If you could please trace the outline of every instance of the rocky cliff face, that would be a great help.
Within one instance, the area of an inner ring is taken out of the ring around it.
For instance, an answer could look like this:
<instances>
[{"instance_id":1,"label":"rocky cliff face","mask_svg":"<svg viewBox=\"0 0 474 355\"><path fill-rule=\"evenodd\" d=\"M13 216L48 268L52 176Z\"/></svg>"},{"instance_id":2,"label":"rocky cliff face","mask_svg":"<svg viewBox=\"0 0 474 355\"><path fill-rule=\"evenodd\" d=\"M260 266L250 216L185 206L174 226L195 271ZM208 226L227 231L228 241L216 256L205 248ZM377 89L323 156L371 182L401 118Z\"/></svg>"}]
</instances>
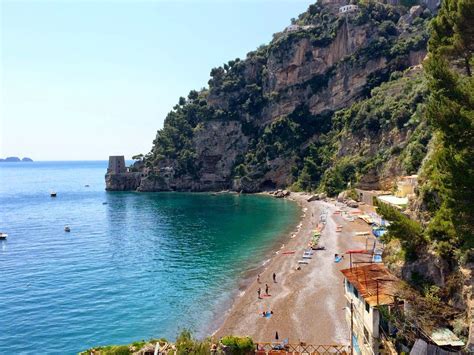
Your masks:
<instances>
[{"instance_id":1,"label":"rocky cliff face","mask_svg":"<svg viewBox=\"0 0 474 355\"><path fill-rule=\"evenodd\" d=\"M430 15L429 10L410 12L406 8L375 2L361 3L357 11L343 15L338 14L338 2L323 2L309 7L308 11L299 16L294 26L276 34L270 44L248 54L245 60L233 60L221 67L212 70L208 89L199 92L191 91L187 99L183 98L166 119L164 128L158 132L152 151L145 158L145 168L140 170L144 175L137 187L139 191L183 190L204 191L227 189L254 191L286 187L300 181L306 158L313 146L331 145L327 138L341 128L335 127L335 112L348 108L359 100L370 97L372 89L389 80L391 73L419 64L426 53L426 21ZM340 152L349 151L353 154L360 138L355 134L344 136ZM408 139L413 129L397 133L380 131L375 133L378 139L390 143L383 134L398 135L393 140L400 142ZM134 188L134 184L123 183L116 178L108 178L107 189L122 189L125 185ZM377 172L371 171L368 178L377 184L381 178Z\"/></svg>"},{"instance_id":2,"label":"rocky cliff face","mask_svg":"<svg viewBox=\"0 0 474 355\"><path fill-rule=\"evenodd\" d=\"M106 174L105 178L106 182L106 191L132 191L137 189L140 185L142 178L142 174L137 172L132 173L110 173Z\"/></svg>"}]
</instances>

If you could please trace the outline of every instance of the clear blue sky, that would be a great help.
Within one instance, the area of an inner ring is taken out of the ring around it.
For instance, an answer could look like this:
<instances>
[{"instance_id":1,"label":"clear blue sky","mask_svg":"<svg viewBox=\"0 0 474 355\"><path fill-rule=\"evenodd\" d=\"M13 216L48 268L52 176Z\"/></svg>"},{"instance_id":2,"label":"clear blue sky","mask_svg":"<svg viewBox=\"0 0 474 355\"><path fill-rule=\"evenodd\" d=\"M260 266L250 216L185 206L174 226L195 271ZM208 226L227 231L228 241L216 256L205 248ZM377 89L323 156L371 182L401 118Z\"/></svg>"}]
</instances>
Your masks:
<instances>
[{"instance_id":1,"label":"clear blue sky","mask_svg":"<svg viewBox=\"0 0 474 355\"><path fill-rule=\"evenodd\" d=\"M308 0L184 0L180 1L125 0L1 0L0 140L0 156L29 156L36 160L102 160L113 154L123 154L127 157L137 153L148 153L157 130L161 128L166 114L178 100L179 96L186 96L190 89L198 89L207 85L210 69L237 57L244 58L246 53L271 40L272 33L279 31L289 24L291 18L304 11L312 1Z\"/></svg>"}]
</instances>

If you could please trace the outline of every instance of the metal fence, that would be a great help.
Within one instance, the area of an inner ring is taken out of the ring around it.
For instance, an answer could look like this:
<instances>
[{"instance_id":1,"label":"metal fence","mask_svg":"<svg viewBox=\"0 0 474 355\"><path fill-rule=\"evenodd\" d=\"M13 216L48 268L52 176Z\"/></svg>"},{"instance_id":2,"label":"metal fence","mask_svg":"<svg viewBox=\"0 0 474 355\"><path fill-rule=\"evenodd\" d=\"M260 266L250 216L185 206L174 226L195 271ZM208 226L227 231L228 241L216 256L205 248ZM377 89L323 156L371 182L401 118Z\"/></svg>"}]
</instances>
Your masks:
<instances>
[{"instance_id":1,"label":"metal fence","mask_svg":"<svg viewBox=\"0 0 474 355\"><path fill-rule=\"evenodd\" d=\"M280 355L284 354L305 355L333 354L350 354L350 346L340 345L321 345L303 344L305 343L297 344L288 344L282 345L282 343L256 343L256 355Z\"/></svg>"}]
</instances>

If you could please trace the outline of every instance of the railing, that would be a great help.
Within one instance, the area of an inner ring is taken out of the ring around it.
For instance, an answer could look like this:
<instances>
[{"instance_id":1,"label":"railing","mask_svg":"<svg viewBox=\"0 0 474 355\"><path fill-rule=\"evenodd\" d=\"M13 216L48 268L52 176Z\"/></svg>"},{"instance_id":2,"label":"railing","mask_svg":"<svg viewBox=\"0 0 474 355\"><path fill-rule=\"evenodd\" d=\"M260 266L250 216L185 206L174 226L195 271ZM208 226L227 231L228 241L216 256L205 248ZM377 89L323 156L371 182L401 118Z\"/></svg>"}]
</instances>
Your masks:
<instances>
[{"instance_id":1,"label":"railing","mask_svg":"<svg viewBox=\"0 0 474 355\"><path fill-rule=\"evenodd\" d=\"M300 343L301 344L287 344L283 345L282 343L256 343L256 355L277 355L286 354L301 355L338 354L350 354L350 346L342 345L316 345Z\"/></svg>"},{"instance_id":2,"label":"railing","mask_svg":"<svg viewBox=\"0 0 474 355\"><path fill-rule=\"evenodd\" d=\"M251 354L260 355L327 355L339 354L350 355L350 346L346 345L315 345L302 343L298 344L285 344L281 342L277 343L263 342L255 343L255 353L253 350L239 353L249 355ZM138 354L161 355L176 355L178 352L173 344L166 344L161 346L158 342L155 347L154 351L149 351L141 352ZM220 345L215 344L209 351L199 352L199 354L220 355L232 355L234 352L230 348Z\"/></svg>"}]
</instances>

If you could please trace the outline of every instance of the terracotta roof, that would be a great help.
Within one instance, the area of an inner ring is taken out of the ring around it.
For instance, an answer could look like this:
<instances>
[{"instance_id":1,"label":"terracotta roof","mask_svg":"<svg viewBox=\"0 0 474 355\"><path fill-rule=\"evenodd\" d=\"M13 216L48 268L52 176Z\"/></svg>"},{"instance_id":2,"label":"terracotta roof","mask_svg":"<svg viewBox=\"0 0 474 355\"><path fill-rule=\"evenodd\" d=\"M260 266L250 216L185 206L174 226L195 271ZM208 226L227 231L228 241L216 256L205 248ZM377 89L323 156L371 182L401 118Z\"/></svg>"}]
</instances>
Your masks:
<instances>
[{"instance_id":1,"label":"terracotta roof","mask_svg":"<svg viewBox=\"0 0 474 355\"><path fill-rule=\"evenodd\" d=\"M389 272L383 264L378 263L360 266L356 266L351 268L341 270L345 277L357 290L362 298L371 306L394 304L394 297L396 293L399 280Z\"/></svg>"}]
</instances>

